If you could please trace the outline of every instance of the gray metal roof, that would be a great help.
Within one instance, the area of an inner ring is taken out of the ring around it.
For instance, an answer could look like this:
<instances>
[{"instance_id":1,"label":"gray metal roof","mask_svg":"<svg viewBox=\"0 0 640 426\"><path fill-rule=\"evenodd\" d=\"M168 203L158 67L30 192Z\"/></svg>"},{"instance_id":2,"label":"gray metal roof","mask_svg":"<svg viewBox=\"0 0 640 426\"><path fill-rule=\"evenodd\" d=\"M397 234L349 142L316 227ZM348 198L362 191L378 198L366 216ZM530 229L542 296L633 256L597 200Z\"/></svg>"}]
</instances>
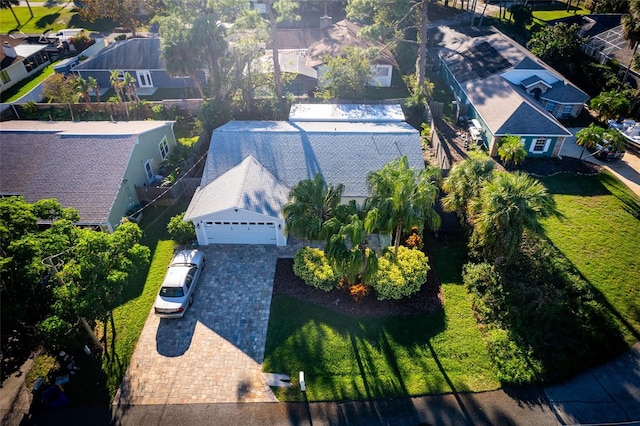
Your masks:
<instances>
[{"instance_id":1,"label":"gray metal roof","mask_svg":"<svg viewBox=\"0 0 640 426\"><path fill-rule=\"evenodd\" d=\"M301 180L313 178L319 172L329 184L345 184L344 197L349 198L368 196L366 177L369 172L377 170L394 159L407 155L410 165L417 168L424 168L419 132L405 123L383 123L305 122L296 123L268 121L232 121L214 130L200 187L210 184L251 155L280 182L290 188Z\"/></svg>"},{"instance_id":2,"label":"gray metal roof","mask_svg":"<svg viewBox=\"0 0 640 426\"><path fill-rule=\"evenodd\" d=\"M134 38L116 42L103 49L100 53L75 67L74 70L141 70L165 70L164 62L161 56L161 49L160 38Z\"/></svg>"},{"instance_id":3,"label":"gray metal roof","mask_svg":"<svg viewBox=\"0 0 640 426\"><path fill-rule=\"evenodd\" d=\"M206 186L200 186L194 195L185 215L185 220L193 220L214 212L222 211L234 208L238 208L274 217L282 217L281 210L288 200L289 188L281 183L264 167L253 156L248 156L241 163L234 167Z\"/></svg>"}]
</instances>

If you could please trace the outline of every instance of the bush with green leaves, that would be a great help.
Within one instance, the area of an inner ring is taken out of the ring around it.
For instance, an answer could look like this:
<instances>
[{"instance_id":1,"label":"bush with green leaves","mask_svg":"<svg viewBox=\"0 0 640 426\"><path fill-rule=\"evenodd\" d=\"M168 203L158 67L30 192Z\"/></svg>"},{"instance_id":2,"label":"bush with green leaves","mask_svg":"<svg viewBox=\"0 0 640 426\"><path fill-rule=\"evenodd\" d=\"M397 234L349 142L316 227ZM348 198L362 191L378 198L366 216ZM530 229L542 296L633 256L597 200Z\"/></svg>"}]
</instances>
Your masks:
<instances>
[{"instance_id":1,"label":"bush with green leaves","mask_svg":"<svg viewBox=\"0 0 640 426\"><path fill-rule=\"evenodd\" d=\"M428 264L428 259L422 251L408 248L403 246L398 247L397 261L393 262L393 251L389 250L378 261L378 270L372 280L371 284L375 291L378 300L396 299L400 299L408 297L420 290L421 286L426 282L427 274L430 268Z\"/></svg>"},{"instance_id":2,"label":"bush with green leaves","mask_svg":"<svg viewBox=\"0 0 640 426\"><path fill-rule=\"evenodd\" d=\"M326 257L324 251L316 248L305 247L298 250L294 258L294 264L293 268L295 275L303 280L308 285L328 292L338 286L339 279Z\"/></svg>"},{"instance_id":3,"label":"bush with green leaves","mask_svg":"<svg viewBox=\"0 0 640 426\"><path fill-rule=\"evenodd\" d=\"M78 336L74 333L69 333L70 330L73 330L73 324L55 315L48 317L36 325L36 336L43 346L48 349L54 351L60 348L68 348L73 346L74 341L78 339Z\"/></svg>"},{"instance_id":4,"label":"bush with green leaves","mask_svg":"<svg viewBox=\"0 0 640 426\"><path fill-rule=\"evenodd\" d=\"M179 214L172 217L167 225L167 229L169 234L171 238L180 244L186 244L191 242L196 239L195 229L194 225L192 221L184 221L185 212Z\"/></svg>"},{"instance_id":5,"label":"bush with green leaves","mask_svg":"<svg viewBox=\"0 0 640 426\"><path fill-rule=\"evenodd\" d=\"M542 376L543 370L543 365L533 354L531 348L524 348L520 345L510 336L508 331L499 328L488 331L486 337L486 343L488 351L494 364L497 368L497 375L498 379L505 383L520 385L531 383L536 381Z\"/></svg>"}]
</instances>

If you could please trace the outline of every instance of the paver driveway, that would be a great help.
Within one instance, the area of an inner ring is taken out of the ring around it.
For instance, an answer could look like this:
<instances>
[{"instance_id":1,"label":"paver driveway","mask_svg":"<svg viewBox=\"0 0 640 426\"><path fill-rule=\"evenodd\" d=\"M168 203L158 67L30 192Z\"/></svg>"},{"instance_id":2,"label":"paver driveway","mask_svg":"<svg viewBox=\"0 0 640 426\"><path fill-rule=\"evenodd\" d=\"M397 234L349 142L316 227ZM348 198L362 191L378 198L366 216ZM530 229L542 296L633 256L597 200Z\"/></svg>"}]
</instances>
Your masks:
<instances>
[{"instance_id":1,"label":"paver driveway","mask_svg":"<svg viewBox=\"0 0 640 426\"><path fill-rule=\"evenodd\" d=\"M153 314L149 315L121 386L113 404L170 404L277 401L261 374L261 364L263 360L276 260L292 249L271 246L219 245L204 247L206 266L197 288L194 302L182 319L160 319Z\"/></svg>"}]
</instances>

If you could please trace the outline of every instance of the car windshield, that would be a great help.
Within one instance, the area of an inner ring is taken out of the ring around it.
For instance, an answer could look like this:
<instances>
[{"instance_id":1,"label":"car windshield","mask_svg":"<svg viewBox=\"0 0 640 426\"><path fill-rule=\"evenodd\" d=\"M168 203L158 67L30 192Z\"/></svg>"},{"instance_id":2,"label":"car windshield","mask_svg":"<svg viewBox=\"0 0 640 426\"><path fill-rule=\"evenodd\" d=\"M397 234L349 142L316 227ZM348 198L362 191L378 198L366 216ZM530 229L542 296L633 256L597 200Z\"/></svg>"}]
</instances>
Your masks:
<instances>
[{"instance_id":1,"label":"car windshield","mask_svg":"<svg viewBox=\"0 0 640 426\"><path fill-rule=\"evenodd\" d=\"M182 297L184 296L184 292L182 287L162 287L160 291L160 296L165 297Z\"/></svg>"}]
</instances>

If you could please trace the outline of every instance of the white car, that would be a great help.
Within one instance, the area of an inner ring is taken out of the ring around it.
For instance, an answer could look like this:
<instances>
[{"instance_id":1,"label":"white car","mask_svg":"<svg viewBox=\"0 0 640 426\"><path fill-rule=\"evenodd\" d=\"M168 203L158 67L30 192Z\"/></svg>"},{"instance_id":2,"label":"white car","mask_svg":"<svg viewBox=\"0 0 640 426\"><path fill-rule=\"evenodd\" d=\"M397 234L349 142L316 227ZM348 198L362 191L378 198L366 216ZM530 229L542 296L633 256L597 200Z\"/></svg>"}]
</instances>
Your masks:
<instances>
[{"instance_id":1,"label":"white car","mask_svg":"<svg viewBox=\"0 0 640 426\"><path fill-rule=\"evenodd\" d=\"M171 263L155 301L154 310L155 314L162 318L179 318L183 317L186 311L193 301L193 296L200 275L205 265L203 252L195 250L184 250L177 252Z\"/></svg>"}]
</instances>

